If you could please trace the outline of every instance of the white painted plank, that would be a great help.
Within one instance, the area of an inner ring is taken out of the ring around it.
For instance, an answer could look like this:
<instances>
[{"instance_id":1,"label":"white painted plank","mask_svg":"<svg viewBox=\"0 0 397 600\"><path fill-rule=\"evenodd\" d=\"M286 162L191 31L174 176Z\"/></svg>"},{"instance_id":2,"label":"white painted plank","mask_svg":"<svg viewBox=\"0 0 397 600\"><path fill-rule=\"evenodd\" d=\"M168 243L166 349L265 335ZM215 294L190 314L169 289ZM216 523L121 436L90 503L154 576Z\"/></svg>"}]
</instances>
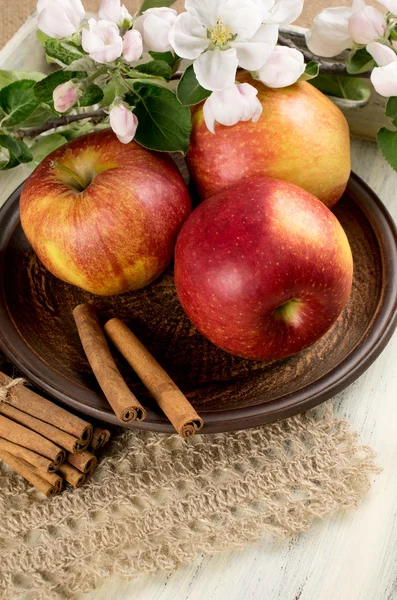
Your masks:
<instances>
[{"instance_id":1,"label":"white painted plank","mask_svg":"<svg viewBox=\"0 0 397 600\"><path fill-rule=\"evenodd\" d=\"M370 445L378 454L378 463L384 470L375 480L373 487L357 511L342 513L327 521L317 523L306 533L291 541L272 540L267 534L259 543L212 557L198 557L194 562L172 574L160 573L153 576L145 576L128 583L115 578L109 579L97 592L80 596L79 600L244 600L397 600L397 376L397 335L385 351L360 379L336 398L337 414L347 417L364 442ZM379 195L397 221L397 175L385 163L375 145L355 139L352 146L353 168ZM0 53L0 68L27 70L43 70L45 66L42 50L35 40L35 23L32 18L14 37ZM20 168L9 173L0 173L0 205L28 173L26 168Z\"/></svg>"}]
</instances>

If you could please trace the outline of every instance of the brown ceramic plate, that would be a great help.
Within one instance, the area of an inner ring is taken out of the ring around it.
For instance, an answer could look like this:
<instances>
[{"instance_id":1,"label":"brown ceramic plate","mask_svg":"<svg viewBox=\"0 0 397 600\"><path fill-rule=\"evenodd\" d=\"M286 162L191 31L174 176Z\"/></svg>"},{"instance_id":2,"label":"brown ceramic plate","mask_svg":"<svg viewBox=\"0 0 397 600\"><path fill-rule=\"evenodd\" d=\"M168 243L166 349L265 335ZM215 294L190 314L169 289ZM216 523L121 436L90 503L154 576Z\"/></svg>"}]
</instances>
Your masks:
<instances>
[{"instance_id":1,"label":"brown ceramic plate","mask_svg":"<svg viewBox=\"0 0 397 600\"><path fill-rule=\"evenodd\" d=\"M38 261L23 233L19 221L19 187L13 194L0 212L0 347L13 363L32 381L56 399L90 416L113 423L117 422L95 381L80 345L71 311L78 304L89 300L94 301L103 320L116 316L125 320L175 380L204 418L204 433L238 430L266 423L298 413L317 405L349 385L374 361L391 337L397 318L397 234L392 219L378 198L356 175L352 175L346 192L335 211L349 238L354 257L355 275L350 301L332 329L312 347L290 358L270 363L246 361L219 350L198 333L185 316L176 297L171 269L145 290L109 298L92 296L53 277ZM147 420L131 427L171 433L172 427L123 360L114 352L121 370L134 392L148 409Z\"/></svg>"}]
</instances>

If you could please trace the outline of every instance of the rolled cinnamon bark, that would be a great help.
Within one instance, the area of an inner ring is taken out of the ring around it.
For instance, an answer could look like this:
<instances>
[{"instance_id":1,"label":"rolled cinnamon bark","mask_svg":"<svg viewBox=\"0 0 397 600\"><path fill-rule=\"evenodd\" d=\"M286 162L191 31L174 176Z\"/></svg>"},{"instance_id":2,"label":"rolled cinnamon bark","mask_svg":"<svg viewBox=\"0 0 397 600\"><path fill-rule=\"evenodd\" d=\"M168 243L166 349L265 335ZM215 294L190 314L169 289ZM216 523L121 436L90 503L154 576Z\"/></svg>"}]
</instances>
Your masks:
<instances>
[{"instance_id":1,"label":"rolled cinnamon bark","mask_svg":"<svg viewBox=\"0 0 397 600\"><path fill-rule=\"evenodd\" d=\"M65 461L66 453L64 449L59 447L55 444L41 435L1 415L0 416L0 437L28 449L49 459L53 462L56 469Z\"/></svg>"},{"instance_id":2,"label":"rolled cinnamon bark","mask_svg":"<svg viewBox=\"0 0 397 600\"><path fill-rule=\"evenodd\" d=\"M97 466L97 459L94 454L88 451L85 451L79 454L72 454L70 452L67 456L67 460L69 464L70 464L83 473L86 473Z\"/></svg>"},{"instance_id":3,"label":"rolled cinnamon bark","mask_svg":"<svg viewBox=\"0 0 397 600\"><path fill-rule=\"evenodd\" d=\"M51 473L55 472L56 468L54 462L49 459L23 447L8 441L3 438L0 438L0 450L3 450L16 457L26 461L33 466L42 471Z\"/></svg>"},{"instance_id":4,"label":"rolled cinnamon bark","mask_svg":"<svg viewBox=\"0 0 397 600\"><path fill-rule=\"evenodd\" d=\"M107 322L104 327L106 333L116 347L134 370L150 392L179 434L184 438L194 435L203 425L203 421L187 399L169 376L144 346L128 328L123 322L115 318Z\"/></svg>"},{"instance_id":5,"label":"rolled cinnamon bark","mask_svg":"<svg viewBox=\"0 0 397 600\"><path fill-rule=\"evenodd\" d=\"M73 312L79 335L88 360L98 382L102 390L118 419L123 422L140 421L146 417L146 411L128 387L117 368L92 305L83 304L76 307Z\"/></svg>"},{"instance_id":6,"label":"rolled cinnamon bark","mask_svg":"<svg viewBox=\"0 0 397 600\"><path fill-rule=\"evenodd\" d=\"M81 440L82 444L89 443L91 439L93 428L91 424L76 416L37 394L21 384L10 389L5 402L32 416L52 425L65 432ZM0 385L9 385L12 379L0 371Z\"/></svg>"},{"instance_id":7,"label":"rolled cinnamon bark","mask_svg":"<svg viewBox=\"0 0 397 600\"><path fill-rule=\"evenodd\" d=\"M64 464L60 466L57 472L66 481L76 488L81 487L85 481L85 474L81 472L74 467L68 463L64 463Z\"/></svg>"},{"instance_id":8,"label":"rolled cinnamon bark","mask_svg":"<svg viewBox=\"0 0 397 600\"><path fill-rule=\"evenodd\" d=\"M37 475L52 485L55 491L55 495L57 495L63 490L64 484L64 480L56 473L51 473L37 469L36 468L37 474Z\"/></svg>"},{"instance_id":9,"label":"rolled cinnamon bark","mask_svg":"<svg viewBox=\"0 0 397 600\"><path fill-rule=\"evenodd\" d=\"M7 417L20 424L34 431L70 452L73 453L83 452L88 445L88 440L82 445L81 441L65 432L26 413L4 402L0 403L0 404L0 414Z\"/></svg>"},{"instance_id":10,"label":"rolled cinnamon bark","mask_svg":"<svg viewBox=\"0 0 397 600\"><path fill-rule=\"evenodd\" d=\"M91 444L92 451L96 451L105 445L109 441L111 434L109 430L98 427L95 427L93 433Z\"/></svg>"},{"instance_id":11,"label":"rolled cinnamon bark","mask_svg":"<svg viewBox=\"0 0 397 600\"><path fill-rule=\"evenodd\" d=\"M4 450L0 450L0 458L12 468L17 473L26 479L30 483L42 492L48 497L56 496L59 492L59 484L57 486L45 479L38 472L32 465L10 454ZM47 476L51 474L46 473Z\"/></svg>"}]
</instances>

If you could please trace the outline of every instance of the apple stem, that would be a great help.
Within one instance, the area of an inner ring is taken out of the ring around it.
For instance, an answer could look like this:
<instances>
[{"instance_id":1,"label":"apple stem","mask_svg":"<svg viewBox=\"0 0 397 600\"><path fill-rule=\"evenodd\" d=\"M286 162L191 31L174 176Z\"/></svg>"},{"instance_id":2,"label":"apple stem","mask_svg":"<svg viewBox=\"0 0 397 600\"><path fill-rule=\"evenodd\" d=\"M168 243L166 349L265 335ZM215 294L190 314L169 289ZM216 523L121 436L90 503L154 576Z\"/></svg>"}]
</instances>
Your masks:
<instances>
[{"instance_id":1,"label":"apple stem","mask_svg":"<svg viewBox=\"0 0 397 600\"><path fill-rule=\"evenodd\" d=\"M78 191L82 191L87 187L85 182L81 176L80 176L68 167L58 162L54 161L54 167L64 172L74 179L79 185L81 189Z\"/></svg>"}]
</instances>

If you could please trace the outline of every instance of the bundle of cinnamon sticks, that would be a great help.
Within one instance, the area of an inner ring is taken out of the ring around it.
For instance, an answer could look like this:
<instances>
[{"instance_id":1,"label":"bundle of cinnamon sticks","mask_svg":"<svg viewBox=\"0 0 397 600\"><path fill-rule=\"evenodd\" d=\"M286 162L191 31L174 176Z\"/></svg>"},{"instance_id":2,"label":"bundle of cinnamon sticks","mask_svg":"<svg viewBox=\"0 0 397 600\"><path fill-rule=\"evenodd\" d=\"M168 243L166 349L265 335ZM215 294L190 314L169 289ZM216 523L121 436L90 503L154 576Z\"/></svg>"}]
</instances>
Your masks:
<instances>
[{"instance_id":1,"label":"bundle of cinnamon sticks","mask_svg":"<svg viewBox=\"0 0 397 600\"><path fill-rule=\"evenodd\" d=\"M184 438L194 435L203 425L203 421L194 408L174 382L144 346L123 322L116 318L109 320L105 325L103 331L95 312L94 307L90 304L83 304L76 307L73 312L79 335L88 360L102 390L117 417L121 422L140 421L146 419L146 410L127 386L118 369L111 353L104 334L105 332L114 345L134 370L170 421L178 433Z\"/></svg>"},{"instance_id":2,"label":"bundle of cinnamon sticks","mask_svg":"<svg viewBox=\"0 0 397 600\"><path fill-rule=\"evenodd\" d=\"M92 474L97 464L96 451L110 439L110 431L99 428L94 429L92 425L39 395L23 385L22 380L13 380L0 371L0 458L12 468L48 497L55 496L61 492L65 482L79 488Z\"/></svg>"}]
</instances>

